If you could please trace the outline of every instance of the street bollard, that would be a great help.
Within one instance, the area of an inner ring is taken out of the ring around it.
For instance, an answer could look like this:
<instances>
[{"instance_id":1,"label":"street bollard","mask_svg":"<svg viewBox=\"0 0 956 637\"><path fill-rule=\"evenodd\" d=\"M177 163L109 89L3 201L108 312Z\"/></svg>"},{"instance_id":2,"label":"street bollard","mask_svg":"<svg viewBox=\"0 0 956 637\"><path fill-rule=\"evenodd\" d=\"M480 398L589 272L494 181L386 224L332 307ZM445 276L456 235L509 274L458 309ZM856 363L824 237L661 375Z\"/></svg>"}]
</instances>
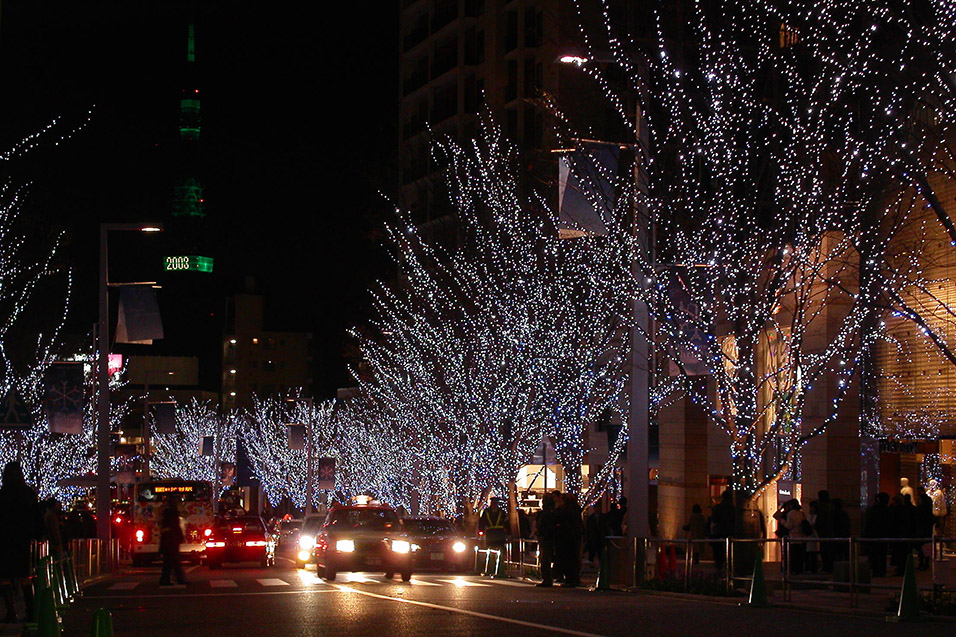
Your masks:
<instances>
[{"instance_id":1,"label":"street bollard","mask_svg":"<svg viewBox=\"0 0 956 637\"><path fill-rule=\"evenodd\" d=\"M57 615L53 592L49 586L40 590L36 598L37 616L37 637L59 637L61 634L59 619Z\"/></svg>"},{"instance_id":2,"label":"street bollard","mask_svg":"<svg viewBox=\"0 0 956 637\"><path fill-rule=\"evenodd\" d=\"M94 615L91 631L91 637L113 637L114 633L111 614L106 608L99 608Z\"/></svg>"}]
</instances>

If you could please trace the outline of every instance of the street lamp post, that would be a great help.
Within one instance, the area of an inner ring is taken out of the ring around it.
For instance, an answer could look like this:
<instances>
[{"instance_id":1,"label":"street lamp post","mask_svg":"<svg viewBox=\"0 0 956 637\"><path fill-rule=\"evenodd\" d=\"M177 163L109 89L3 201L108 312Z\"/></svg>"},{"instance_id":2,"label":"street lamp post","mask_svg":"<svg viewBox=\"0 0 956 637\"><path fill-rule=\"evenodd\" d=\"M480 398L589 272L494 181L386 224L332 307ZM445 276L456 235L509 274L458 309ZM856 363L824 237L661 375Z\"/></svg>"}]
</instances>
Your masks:
<instances>
[{"instance_id":1,"label":"street lamp post","mask_svg":"<svg viewBox=\"0 0 956 637\"><path fill-rule=\"evenodd\" d=\"M97 460L96 503L97 537L106 540L110 538L111 499L110 486L110 434L109 411L110 407L109 384L109 310L108 289L110 285L108 275L108 234L112 231L135 231L144 232L159 231L163 228L158 224L134 223L101 223L99 241L100 246L97 337L96 400L96 417L97 427L96 440Z\"/></svg>"},{"instance_id":2,"label":"street lamp post","mask_svg":"<svg viewBox=\"0 0 956 637\"><path fill-rule=\"evenodd\" d=\"M649 492L649 472L650 391L652 366L652 328L649 307L644 297L636 297L631 304L633 323L630 336L630 359L629 363L630 385L627 425L627 536L641 538L650 536ZM647 61L640 60L636 63L639 85L634 107L636 140L634 172L635 194L633 232L636 239L635 252L639 252L645 263L654 263L654 241L655 225L648 208L647 155L649 137L642 110L641 90L647 86ZM556 59L559 63L582 67L590 63L619 64L614 58L596 59L569 53ZM631 260L632 273L641 286L644 294L648 294L651 284L639 270L640 259L636 253Z\"/></svg>"}]
</instances>

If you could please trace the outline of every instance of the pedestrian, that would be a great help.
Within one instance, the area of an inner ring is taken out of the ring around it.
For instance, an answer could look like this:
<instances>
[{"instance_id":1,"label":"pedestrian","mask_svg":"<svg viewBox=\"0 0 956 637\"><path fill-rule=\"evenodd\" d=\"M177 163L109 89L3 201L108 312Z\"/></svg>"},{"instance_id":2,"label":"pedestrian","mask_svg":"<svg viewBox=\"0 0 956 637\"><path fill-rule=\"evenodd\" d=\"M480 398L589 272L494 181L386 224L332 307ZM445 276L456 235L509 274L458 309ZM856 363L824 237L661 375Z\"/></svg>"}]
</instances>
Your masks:
<instances>
[{"instance_id":1,"label":"pedestrian","mask_svg":"<svg viewBox=\"0 0 956 637\"><path fill-rule=\"evenodd\" d=\"M537 587L553 587L553 581L552 567L555 557L555 541L556 525L555 502L553 496L548 493L543 496L541 509L537 514L535 522L535 534L538 542L540 569L542 580Z\"/></svg>"},{"instance_id":2,"label":"pedestrian","mask_svg":"<svg viewBox=\"0 0 956 637\"><path fill-rule=\"evenodd\" d=\"M831 500L832 508L832 521L833 533L835 538L851 538L851 524L849 515L843 507L842 499L835 498ZM836 542L834 545L834 558L838 560L845 561L849 561L849 547L847 542Z\"/></svg>"},{"instance_id":3,"label":"pedestrian","mask_svg":"<svg viewBox=\"0 0 956 637\"><path fill-rule=\"evenodd\" d=\"M822 570L826 573L832 573L833 568L835 543L826 540L834 537L833 520L833 509L828 490L819 490L816 508L817 518L815 527L816 535L824 540L821 544L820 549L820 555L822 563Z\"/></svg>"},{"instance_id":4,"label":"pedestrian","mask_svg":"<svg viewBox=\"0 0 956 637\"><path fill-rule=\"evenodd\" d=\"M686 533L687 539L691 541L692 563L696 565L700 563L700 553L703 546L699 541L707 538L708 532L708 528L707 521L702 513L702 509L699 504L692 505L692 511L683 529Z\"/></svg>"},{"instance_id":5,"label":"pedestrian","mask_svg":"<svg viewBox=\"0 0 956 637\"><path fill-rule=\"evenodd\" d=\"M36 493L25 481L22 469L18 462L12 461L4 466L0 491L0 569L0 582L6 607L6 617L3 623L16 623L18 619L16 609L16 592L18 588L23 599L27 618L34 617L34 593L31 581L31 541L41 538L43 523Z\"/></svg>"},{"instance_id":6,"label":"pedestrian","mask_svg":"<svg viewBox=\"0 0 956 637\"><path fill-rule=\"evenodd\" d=\"M508 514L500 508L501 500L498 498L492 498L489 507L483 512L479 518L478 525L479 536L483 537L485 541L485 547L491 549L502 550L505 545L507 537L507 532L506 525L508 521Z\"/></svg>"},{"instance_id":7,"label":"pedestrian","mask_svg":"<svg viewBox=\"0 0 956 637\"><path fill-rule=\"evenodd\" d=\"M915 508L909 501L909 497L898 494L892 497L889 507L889 525L890 537L895 539L891 548L891 562L895 569L894 573L898 576L904 575L907 559L912 549L912 543L902 540L915 537Z\"/></svg>"},{"instance_id":8,"label":"pedestrian","mask_svg":"<svg viewBox=\"0 0 956 637\"><path fill-rule=\"evenodd\" d=\"M710 538L719 540L711 543L714 556L715 567L717 571L723 571L726 561L726 542L723 540L734 536L736 512L733 500L733 491L728 488L722 494L720 502L712 507L710 519Z\"/></svg>"},{"instance_id":9,"label":"pedestrian","mask_svg":"<svg viewBox=\"0 0 956 637\"><path fill-rule=\"evenodd\" d=\"M932 499L927 493L923 486L917 486L916 516L917 520L917 534L919 538L932 538L935 524L935 518L933 514L933 504ZM919 559L917 568L920 570L927 570L930 566L930 558L926 553L926 549L925 544L918 543L916 547L917 554Z\"/></svg>"},{"instance_id":10,"label":"pedestrian","mask_svg":"<svg viewBox=\"0 0 956 637\"><path fill-rule=\"evenodd\" d=\"M181 562L180 547L184 539L178 509L174 501L162 508L160 519L160 533L159 548L162 559L162 568L159 586L172 586L171 577L174 573L178 584L186 584Z\"/></svg>"},{"instance_id":11,"label":"pedestrian","mask_svg":"<svg viewBox=\"0 0 956 637\"><path fill-rule=\"evenodd\" d=\"M808 522L813 529L813 531L810 537L818 541L808 541L806 544L806 549L804 566L804 570L809 573L814 574L818 572L818 560L820 552L820 544L815 525L818 515L817 511L819 506L817 501L811 501L806 517Z\"/></svg>"},{"instance_id":12,"label":"pedestrian","mask_svg":"<svg viewBox=\"0 0 956 637\"><path fill-rule=\"evenodd\" d=\"M787 530L790 540L788 544L789 550L789 568L791 574L802 574L805 566L807 545L806 539L812 536L813 530L798 500L794 498L785 502L779 510L773 515Z\"/></svg>"},{"instance_id":13,"label":"pedestrian","mask_svg":"<svg viewBox=\"0 0 956 637\"><path fill-rule=\"evenodd\" d=\"M63 533L62 533L59 502L53 497L44 500L41 504L41 508L44 525L44 535L48 542L50 556L51 555L58 559L64 554Z\"/></svg>"},{"instance_id":14,"label":"pedestrian","mask_svg":"<svg viewBox=\"0 0 956 637\"><path fill-rule=\"evenodd\" d=\"M876 497L876 501L865 511L863 537L873 539L890 537L890 527L889 494L881 491ZM887 546L885 542L872 541L864 543L873 577L885 577L887 568Z\"/></svg>"},{"instance_id":15,"label":"pedestrian","mask_svg":"<svg viewBox=\"0 0 956 637\"><path fill-rule=\"evenodd\" d=\"M581 547L584 528L582 520L582 513L574 495L566 492L563 496L563 504L559 509L556 533L556 560L561 566L561 570L565 580L562 586L572 588L580 585L581 553Z\"/></svg>"},{"instance_id":16,"label":"pedestrian","mask_svg":"<svg viewBox=\"0 0 956 637\"><path fill-rule=\"evenodd\" d=\"M600 513L595 505L589 505L587 509L587 514L585 520L585 533L584 538L586 554L589 562L594 564L596 557L600 557L603 546L603 539L601 517Z\"/></svg>"}]
</instances>

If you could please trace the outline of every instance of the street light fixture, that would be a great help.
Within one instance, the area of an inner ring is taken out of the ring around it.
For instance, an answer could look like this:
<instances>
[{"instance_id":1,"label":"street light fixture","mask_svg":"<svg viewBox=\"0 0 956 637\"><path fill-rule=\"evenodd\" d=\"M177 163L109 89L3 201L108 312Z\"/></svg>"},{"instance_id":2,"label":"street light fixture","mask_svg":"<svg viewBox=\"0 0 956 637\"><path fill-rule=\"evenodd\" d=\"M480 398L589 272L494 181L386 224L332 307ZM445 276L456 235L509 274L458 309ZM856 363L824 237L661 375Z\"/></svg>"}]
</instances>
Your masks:
<instances>
[{"instance_id":1,"label":"street light fixture","mask_svg":"<svg viewBox=\"0 0 956 637\"><path fill-rule=\"evenodd\" d=\"M111 529L110 454L110 435L109 412L110 407L109 384L109 306L108 291L110 284L108 278L108 236L111 231L146 232L158 232L163 230L162 224L150 223L100 223L99 295L99 306L96 339L97 370L96 377L96 411L97 433L96 439L97 457L96 505L97 537L104 540L109 540Z\"/></svg>"}]
</instances>

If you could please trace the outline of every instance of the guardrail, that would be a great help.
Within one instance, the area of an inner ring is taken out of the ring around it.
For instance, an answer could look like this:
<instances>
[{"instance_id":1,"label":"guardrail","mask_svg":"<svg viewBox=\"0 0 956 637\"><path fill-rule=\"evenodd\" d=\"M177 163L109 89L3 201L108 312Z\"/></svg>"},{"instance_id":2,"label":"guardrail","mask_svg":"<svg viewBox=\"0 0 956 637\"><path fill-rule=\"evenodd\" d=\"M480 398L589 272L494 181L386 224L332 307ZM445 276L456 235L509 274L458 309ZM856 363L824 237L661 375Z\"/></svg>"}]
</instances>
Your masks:
<instances>
[{"instance_id":1,"label":"guardrail","mask_svg":"<svg viewBox=\"0 0 956 637\"><path fill-rule=\"evenodd\" d=\"M695 540L685 539L633 538L629 551L617 551L634 558L632 581L622 583L627 585L665 578L682 581L685 592L689 589L693 578L710 576L721 581L728 594L750 585L758 551L766 565L764 578L767 583L777 585L782 591L784 601L791 601L793 590L822 589L847 593L850 607L858 607L861 595L876 590L899 590L900 583L876 582L872 581L871 562L894 560L886 569L903 568L903 561L922 546L930 546L928 558L929 584L918 586L918 590L933 593L956 589L956 554L948 552L947 546L955 545L956 538L782 538L726 538ZM793 561L803 557L807 545L830 546L834 556L832 573L807 573ZM724 568L717 570L713 564L694 562L694 553L703 553L706 548L726 556ZM608 538L620 541L625 538Z\"/></svg>"}]
</instances>

